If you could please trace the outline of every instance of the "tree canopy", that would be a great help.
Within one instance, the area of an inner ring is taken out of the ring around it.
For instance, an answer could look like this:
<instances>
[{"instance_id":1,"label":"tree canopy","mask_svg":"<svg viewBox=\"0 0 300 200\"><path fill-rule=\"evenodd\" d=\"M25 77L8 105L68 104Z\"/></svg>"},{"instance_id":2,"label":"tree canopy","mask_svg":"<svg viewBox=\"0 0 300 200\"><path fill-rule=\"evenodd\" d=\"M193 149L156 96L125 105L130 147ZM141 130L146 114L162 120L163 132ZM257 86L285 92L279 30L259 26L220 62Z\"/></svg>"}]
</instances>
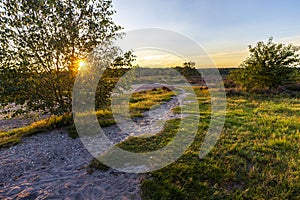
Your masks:
<instances>
[{"instance_id":1,"label":"tree canopy","mask_svg":"<svg viewBox=\"0 0 300 200\"><path fill-rule=\"evenodd\" d=\"M262 42L258 42L256 46L252 47L250 44L249 48L250 56L239 66L240 70L234 70L230 73L230 77L238 83L244 88L248 90L255 89L274 89L281 85L295 81L295 67L299 65L300 61L299 54L297 53L300 49L300 46L295 46L291 44L287 45L280 43L274 43L272 38L270 38L267 43Z\"/></svg>"},{"instance_id":2,"label":"tree canopy","mask_svg":"<svg viewBox=\"0 0 300 200\"><path fill-rule=\"evenodd\" d=\"M108 49L114 49L114 59L117 61L111 66L119 66L122 64L128 64L132 59L132 55L128 54L122 59L121 53L117 48L113 46L113 41L122 35L120 31L122 28L113 22L112 16L115 12L112 8L111 0L70 0L66 1L46 0L2 0L0 5L0 79L1 103L10 102L15 102L18 104L22 104L26 103L27 107L32 110L37 110L41 109L53 113L59 114L71 111L71 98L72 88L79 66L93 49L99 45ZM103 84L101 90L108 90L108 87Z\"/></svg>"}]
</instances>

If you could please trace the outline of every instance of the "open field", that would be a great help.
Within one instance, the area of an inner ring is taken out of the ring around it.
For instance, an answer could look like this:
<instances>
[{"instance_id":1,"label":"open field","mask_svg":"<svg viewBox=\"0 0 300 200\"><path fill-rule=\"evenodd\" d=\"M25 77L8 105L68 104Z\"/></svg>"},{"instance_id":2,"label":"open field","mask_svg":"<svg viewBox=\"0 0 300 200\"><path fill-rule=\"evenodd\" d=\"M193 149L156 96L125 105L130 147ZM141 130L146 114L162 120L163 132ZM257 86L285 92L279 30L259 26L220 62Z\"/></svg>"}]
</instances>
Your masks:
<instances>
[{"instance_id":1,"label":"open field","mask_svg":"<svg viewBox=\"0 0 300 200\"><path fill-rule=\"evenodd\" d=\"M150 178L142 183L143 199L298 199L300 186L300 157L299 153L300 129L300 99L269 97L234 96L227 99L228 104L226 122L220 139L209 155L200 160L198 156L201 145L209 124L210 106L207 90L197 90L201 114L198 133L194 142L181 158L167 167L149 174ZM162 147L175 136L179 120L171 120L167 125L164 131L153 137L144 139L138 138L133 138L119 145L120 147L137 152L143 152ZM192 127L198 124L191 124Z\"/></svg>"},{"instance_id":2,"label":"open field","mask_svg":"<svg viewBox=\"0 0 300 200\"><path fill-rule=\"evenodd\" d=\"M225 126L216 146L205 158L199 159L198 154L209 125L211 108L208 90L198 87L194 87L197 94L200 111L199 124L190 124L190 126L199 126L198 133L192 145L176 162L160 170L149 173L143 181L141 186L143 199L298 199L300 186L300 157L299 153L300 145L300 99L278 96L268 97L259 95L253 96L246 94L227 97L227 110ZM161 148L168 144L176 134L180 119L171 119L166 125L162 131L154 136L144 138L133 137L117 145L126 150L134 152L146 152ZM20 142L22 137L62 127L70 127L71 116L58 117L45 121L40 121L29 126L0 134L2 146L10 145ZM170 99L175 93L159 90L135 93L130 101L130 111L132 117L139 117L152 107ZM108 126L114 123L111 111L107 110L96 111L101 126ZM104 165L99 165L98 168L107 170ZM175 108L174 113L179 112L180 108Z\"/></svg>"}]
</instances>

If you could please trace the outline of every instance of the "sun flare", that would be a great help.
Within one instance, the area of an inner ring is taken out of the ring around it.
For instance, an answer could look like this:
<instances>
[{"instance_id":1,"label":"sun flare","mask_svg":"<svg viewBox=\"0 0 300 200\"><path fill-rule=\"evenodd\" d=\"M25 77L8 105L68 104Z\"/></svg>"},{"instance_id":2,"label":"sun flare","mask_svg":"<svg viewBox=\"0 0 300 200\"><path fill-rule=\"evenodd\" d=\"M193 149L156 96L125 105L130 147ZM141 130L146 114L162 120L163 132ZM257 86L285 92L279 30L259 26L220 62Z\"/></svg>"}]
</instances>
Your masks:
<instances>
[{"instance_id":1,"label":"sun flare","mask_svg":"<svg viewBox=\"0 0 300 200\"><path fill-rule=\"evenodd\" d=\"M79 66L78 69L79 70L83 69L86 65L86 62L83 60L79 60L78 65Z\"/></svg>"}]
</instances>

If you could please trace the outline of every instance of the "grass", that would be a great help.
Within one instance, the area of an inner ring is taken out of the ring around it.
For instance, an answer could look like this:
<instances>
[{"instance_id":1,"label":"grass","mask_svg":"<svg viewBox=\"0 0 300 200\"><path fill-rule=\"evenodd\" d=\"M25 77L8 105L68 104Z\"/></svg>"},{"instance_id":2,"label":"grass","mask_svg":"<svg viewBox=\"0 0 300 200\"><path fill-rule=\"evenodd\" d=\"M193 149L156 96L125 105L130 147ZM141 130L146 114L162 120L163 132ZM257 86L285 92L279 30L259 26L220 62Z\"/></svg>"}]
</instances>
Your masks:
<instances>
[{"instance_id":1,"label":"grass","mask_svg":"<svg viewBox=\"0 0 300 200\"><path fill-rule=\"evenodd\" d=\"M136 153L141 153L158 150L159 149L167 145L170 140L176 135L179 125L180 120L178 119L172 119L174 120L169 120L165 127L163 128L165 129L154 136L146 137L132 137L125 141L118 144L117 146L127 151L133 152Z\"/></svg>"},{"instance_id":2,"label":"grass","mask_svg":"<svg viewBox=\"0 0 300 200\"><path fill-rule=\"evenodd\" d=\"M227 113L225 125L217 144L207 156L200 160L198 154L209 125L211 108L209 95L208 91L200 88L195 88L198 98L200 113L200 124L190 124L190 126L199 126L198 132L192 145L176 162L160 170L149 173L150 178L142 182L143 199L300 199L300 98L274 97L257 96L253 97L248 95L230 96L227 100ZM163 131L156 135L148 138L141 138L135 137L120 143L119 147L132 152L146 152L158 149L168 144L176 134L180 120L169 120ZM19 142L23 136L31 135L43 131L65 126L70 119L70 115L60 118L53 118L22 128L0 133L0 145L11 144ZM131 117L141 116L143 112L160 103L164 100L169 100L173 94L163 91L150 91L134 94L130 102ZM114 123L111 112L107 110L102 110L97 113L100 124L103 123L108 125ZM92 161L95 166L90 165L90 173L96 168L103 170L108 170L106 166L96 161ZM179 108L174 110L179 113Z\"/></svg>"},{"instance_id":3,"label":"grass","mask_svg":"<svg viewBox=\"0 0 300 200\"><path fill-rule=\"evenodd\" d=\"M5 147L13 145L20 143L23 137L29 136L40 133L52 130L56 128L66 128L68 132L70 137L74 138L78 137L77 133L71 114L66 114L62 116L53 116L47 119L42 120L32 123L31 125L15 129L5 132L0 131L0 147ZM130 100L130 109L131 117L141 117L144 112L154 106L162 103L171 99L174 93L170 91L166 91L162 89L158 89L153 91L146 91L133 93L132 97ZM108 126L115 124L112 112L109 107L108 108L96 111L95 113L98 119L99 124L103 127Z\"/></svg>"},{"instance_id":4,"label":"grass","mask_svg":"<svg viewBox=\"0 0 300 200\"><path fill-rule=\"evenodd\" d=\"M150 108L154 108L159 105L170 100L175 95L172 91L168 91L160 88L161 89L157 89L150 91L144 91L133 93L131 100L130 98L129 110L132 118L137 117L141 117L146 110L147 112Z\"/></svg>"},{"instance_id":5,"label":"grass","mask_svg":"<svg viewBox=\"0 0 300 200\"><path fill-rule=\"evenodd\" d=\"M151 178L143 181L142 187L143 193L143 199L300 199L300 179L300 99L293 98L267 97L253 98L245 96L236 96L228 98L227 116L224 128L220 138L212 151L207 156L200 160L197 156L209 125L210 107L208 91L196 89L200 106L200 120L198 133L192 145L176 162L162 169L149 174ZM173 120L168 122L164 131L155 136L148 138L132 138L120 144L121 148L135 152L146 152L160 148L167 144L174 136L180 120ZM198 124L190 124L194 126Z\"/></svg>"},{"instance_id":6,"label":"grass","mask_svg":"<svg viewBox=\"0 0 300 200\"><path fill-rule=\"evenodd\" d=\"M21 138L24 137L29 136L43 132L52 130L56 128L60 128L66 126L67 126L71 123L72 119L71 115L67 115L59 116L53 116L47 119L45 119L32 123L31 125L15 129L5 132L0 132L0 147L4 147L13 145L18 143L21 142Z\"/></svg>"}]
</instances>

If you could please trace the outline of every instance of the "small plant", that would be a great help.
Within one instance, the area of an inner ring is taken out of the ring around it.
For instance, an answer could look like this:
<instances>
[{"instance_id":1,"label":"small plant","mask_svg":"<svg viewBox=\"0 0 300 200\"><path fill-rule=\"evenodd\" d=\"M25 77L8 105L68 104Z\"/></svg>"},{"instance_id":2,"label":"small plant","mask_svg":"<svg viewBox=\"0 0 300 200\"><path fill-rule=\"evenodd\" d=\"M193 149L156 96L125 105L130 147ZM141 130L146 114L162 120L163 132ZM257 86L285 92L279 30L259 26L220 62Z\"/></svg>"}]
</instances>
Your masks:
<instances>
[{"instance_id":1,"label":"small plant","mask_svg":"<svg viewBox=\"0 0 300 200\"><path fill-rule=\"evenodd\" d=\"M96 170L107 171L111 168L107 166L98 160L99 159L93 158L87 168L87 172L90 174L91 174Z\"/></svg>"}]
</instances>

